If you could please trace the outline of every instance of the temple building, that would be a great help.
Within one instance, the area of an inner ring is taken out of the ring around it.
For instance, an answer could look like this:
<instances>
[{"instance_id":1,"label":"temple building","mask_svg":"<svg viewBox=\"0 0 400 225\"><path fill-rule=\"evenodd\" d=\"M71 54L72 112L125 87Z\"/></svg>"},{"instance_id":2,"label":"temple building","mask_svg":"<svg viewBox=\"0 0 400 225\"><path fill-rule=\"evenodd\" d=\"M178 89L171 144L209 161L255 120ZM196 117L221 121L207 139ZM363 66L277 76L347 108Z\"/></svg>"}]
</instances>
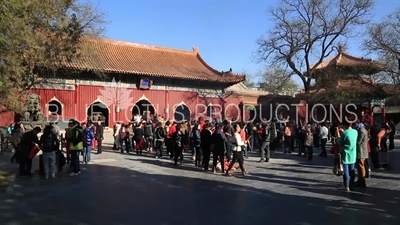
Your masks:
<instances>
[{"instance_id":1,"label":"temple building","mask_svg":"<svg viewBox=\"0 0 400 225\"><path fill-rule=\"evenodd\" d=\"M349 55L344 52L344 46L341 45L337 55L317 65L313 70L313 77L315 80L315 84L309 93L301 93L297 97L313 104L319 103L336 105L335 112L342 112L341 116L345 116L343 108L339 109L339 105L353 104L358 106L349 111L356 113L358 118L364 118L364 120L380 122L385 121L386 110L385 99L399 93L399 87L393 86L395 85L375 83L371 76L385 70L385 65L381 64L370 59L360 58ZM321 109L314 111L314 118L322 119L325 113ZM338 116L328 111L328 118L332 118L332 121L339 120Z\"/></svg>"},{"instance_id":2,"label":"temple building","mask_svg":"<svg viewBox=\"0 0 400 225\"><path fill-rule=\"evenodd\" d=\"M129 122L134 116L145 112L168 119L183 120L192 120L201 117L221 117L221 119L244 119L246 109L242 107L244 101L256 102L256 100L244 99L234 93L238 90L227 90L245 80L245 76L232 74L232 69L225 71L216 70L207 64L199 54L199 50L195 47L189 51L104 39L86 40L93 50L91 57L84 57L61 65L56 76L48 77L42 77L30 91L40 96L40 105L46 118L67 121L72 118L85 121L94 115L100 115L105 118L105 126L113 126L117 121ZM2 126L9 125L10 120L7 116L3 116Z\"/></svg>"}]
</instances>

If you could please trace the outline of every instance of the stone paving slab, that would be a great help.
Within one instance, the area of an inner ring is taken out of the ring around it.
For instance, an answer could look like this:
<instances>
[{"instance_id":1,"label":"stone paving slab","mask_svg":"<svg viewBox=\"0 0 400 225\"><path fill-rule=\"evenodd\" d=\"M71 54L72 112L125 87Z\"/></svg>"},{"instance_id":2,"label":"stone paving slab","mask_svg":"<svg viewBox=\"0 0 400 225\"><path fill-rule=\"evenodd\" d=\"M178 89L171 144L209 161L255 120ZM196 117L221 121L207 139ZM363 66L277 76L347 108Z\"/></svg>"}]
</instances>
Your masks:
<instances>
[{"instance_id":1,"label":"stone paving slab","mask_svg":"<svg viewBox=\"0 0 400 225\"><path fill-rule=\"evenodd\" d=\"M205 173L194 167L188 153L183 166L174 167L170 159L155 159L153 155L144 155L122 154L110 150L110 144L106 144L107 151L100 155L93 155L94 164L82 165L82 176L70 177L63 173L53 180L45 180L38 177L19 179L13 184L13 194L0 194L0 224L5 225L65 224L98 225L170 225L181 224L194 225L213 224L248 225L252 224L303 225L337 224L350 225L366 224L383 225L400 224L400 173L392 171L378 171L372 173L372 178L367 180L369 188L359 189L351 193L338 192L336 188L342 179L332 174L333 155L323 159L316 156L312 163L293 155L278 153L271 163L258 163L258 157L254 155L244 163L252 175L244 177L238 174L233 177L226 177L219 174ZM8 169L16 169L16 165L9 165ZM34 168L38 168L36 159Z\"/></svg>"}]
</instances>

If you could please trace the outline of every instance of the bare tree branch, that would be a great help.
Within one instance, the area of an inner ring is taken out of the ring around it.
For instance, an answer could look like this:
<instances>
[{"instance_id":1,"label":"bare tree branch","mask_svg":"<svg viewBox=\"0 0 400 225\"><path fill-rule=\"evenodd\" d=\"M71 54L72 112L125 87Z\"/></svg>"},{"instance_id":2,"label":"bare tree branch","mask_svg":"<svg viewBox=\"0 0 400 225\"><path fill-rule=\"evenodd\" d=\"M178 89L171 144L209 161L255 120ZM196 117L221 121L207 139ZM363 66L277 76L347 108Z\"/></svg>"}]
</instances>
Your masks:
<instances>
[{"instance_id":1,"label":"bare tree branch","mask_svg":"<svg viewBox=\"0 0 400 225\"><path fill-rule=\"evenodd\" d=\"M305 91L309 92L312 82L314 69L320 65L326 57L330 56L334 50L334 46L342 38L350 37L353 33L354 27L368 23L368 16L373 6L373 0L301 0L297 1L285 0L281 0L281 4L270 11L275 24L273 28L267 32L267 36L257 40L258 49L255 53L255 60L258 62L265 62L274 67L279 66L283 67L288 66L292 72L298 76L302 81Z\"/></svg>"},{"instance_id":2,"label":"bare tree branch","mask_svg":"<svg viewBox=\"0 0 400 225\"><path fill-rule=\"evenodd\" d=\"M261 71L260 74L261 78L260 87L264 89L266 91L276 95L280 95L283 94L288 95L292 95L298 92L299 88L296 82L291 79L293 73L290 73L290 71L286 71L279 67L275 67L277 68L269 69L264 70L266 71ZM286 93L291 93L289 94Z\"/></svg>"},{"instance_id":3,"label":"bare tree branch","mask_svg":"<svg viewBox=\"0 0 400 225\"><path fill-rule=\"evenodd\" d=\"M368 27L367 33L367 37L364 41L364 50L365 50L371 53L376 53L380 56L380 60L387 65L386 70L383 72L374 76L374 79L378 82L382 82L400 85L400 6L391 14L385 17L381 22L373 24Z\"/></svg>"}]
</instances>

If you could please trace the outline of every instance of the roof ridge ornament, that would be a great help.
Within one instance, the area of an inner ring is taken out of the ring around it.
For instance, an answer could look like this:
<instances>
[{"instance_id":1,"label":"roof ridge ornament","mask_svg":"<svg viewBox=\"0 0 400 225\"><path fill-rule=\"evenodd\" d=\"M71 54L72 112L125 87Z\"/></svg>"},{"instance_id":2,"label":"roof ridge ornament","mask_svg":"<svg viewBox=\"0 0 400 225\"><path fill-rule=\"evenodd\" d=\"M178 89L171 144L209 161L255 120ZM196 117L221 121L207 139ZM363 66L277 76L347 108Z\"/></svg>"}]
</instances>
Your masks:
<instances>
[{"instance_id":1,"label":"roof ridge ornament","mask_svg":"<svg viewBox=\"0 0 400 225\"><path fill-rule=\"evenodd\" d=\"M342 44L340 44L339 47L339 54L343 54L344 52L345 46Z\"/></svg>"},{"instance_id":2,"label":"roof ridge ornament","mask_svg":"<svg viewBox=\"0 0 400 225\"><path fill-rule=\"evenodd\" d=\"M194 46L192 48L194 53L199 53L199 51L198 47Z\"/></svg>"}]
</instances>

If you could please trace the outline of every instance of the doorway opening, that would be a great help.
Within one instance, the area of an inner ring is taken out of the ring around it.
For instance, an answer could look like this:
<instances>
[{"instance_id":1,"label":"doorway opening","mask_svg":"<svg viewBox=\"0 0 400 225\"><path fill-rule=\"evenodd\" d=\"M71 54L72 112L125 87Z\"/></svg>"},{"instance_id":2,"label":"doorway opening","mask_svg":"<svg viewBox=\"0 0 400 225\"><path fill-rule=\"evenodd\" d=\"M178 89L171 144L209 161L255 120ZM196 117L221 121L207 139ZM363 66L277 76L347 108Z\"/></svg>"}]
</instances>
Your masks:
<instances>
[{"instance_id":1,"label":"doorway opening","mask_svg":"<svg viewBox=\"0 0 400 225\"><path fill-rule=\"evenodd\" d=\"M179 104L175 110L174 115L174 120L178 123L180 123L186 120L186 121L190 121L190 114L191 114L189 109L186 105L182 104Z\"/></svg>"},{"instance_id":2,"label":"doorway opening","mask_svg":"<svg viewBox=\"0 0 400 225\"><path fill-rule=\"evenodd\" d=\"M138 100L140 101L136 102L132 109L132 118L133 118L138 115L143 117L143 119L147 119L148 117L156 115L155 114L155 109L154 107L149 101L145 100Z\"/></svg>"},{"instance_id":3,"label":"doorway opening","mask_svg":"<svg viewBox=\"0 0 400 225\"><path fill-rule=\"evenodd\" d=\"M48 102L47 107L48 112L50 112L50 115L60 115L61 117L62 113L62 106L60 102L55 100L51 100L53 101Z\"/></svg>"},{"instance_id":4,"label":"doorway opening","mask_svg":"<svg viewBox=\"0 0 400 225\"><path fill-rule=\"evenodd\" d=\"M109 110L105 104L101 102L96 102L92 104L91 104L89 108L87 110L87 115L90 121L91 120L93 122L101 121L103 126L108 127L109 125Z\"/></svg>"}]
</instances>

